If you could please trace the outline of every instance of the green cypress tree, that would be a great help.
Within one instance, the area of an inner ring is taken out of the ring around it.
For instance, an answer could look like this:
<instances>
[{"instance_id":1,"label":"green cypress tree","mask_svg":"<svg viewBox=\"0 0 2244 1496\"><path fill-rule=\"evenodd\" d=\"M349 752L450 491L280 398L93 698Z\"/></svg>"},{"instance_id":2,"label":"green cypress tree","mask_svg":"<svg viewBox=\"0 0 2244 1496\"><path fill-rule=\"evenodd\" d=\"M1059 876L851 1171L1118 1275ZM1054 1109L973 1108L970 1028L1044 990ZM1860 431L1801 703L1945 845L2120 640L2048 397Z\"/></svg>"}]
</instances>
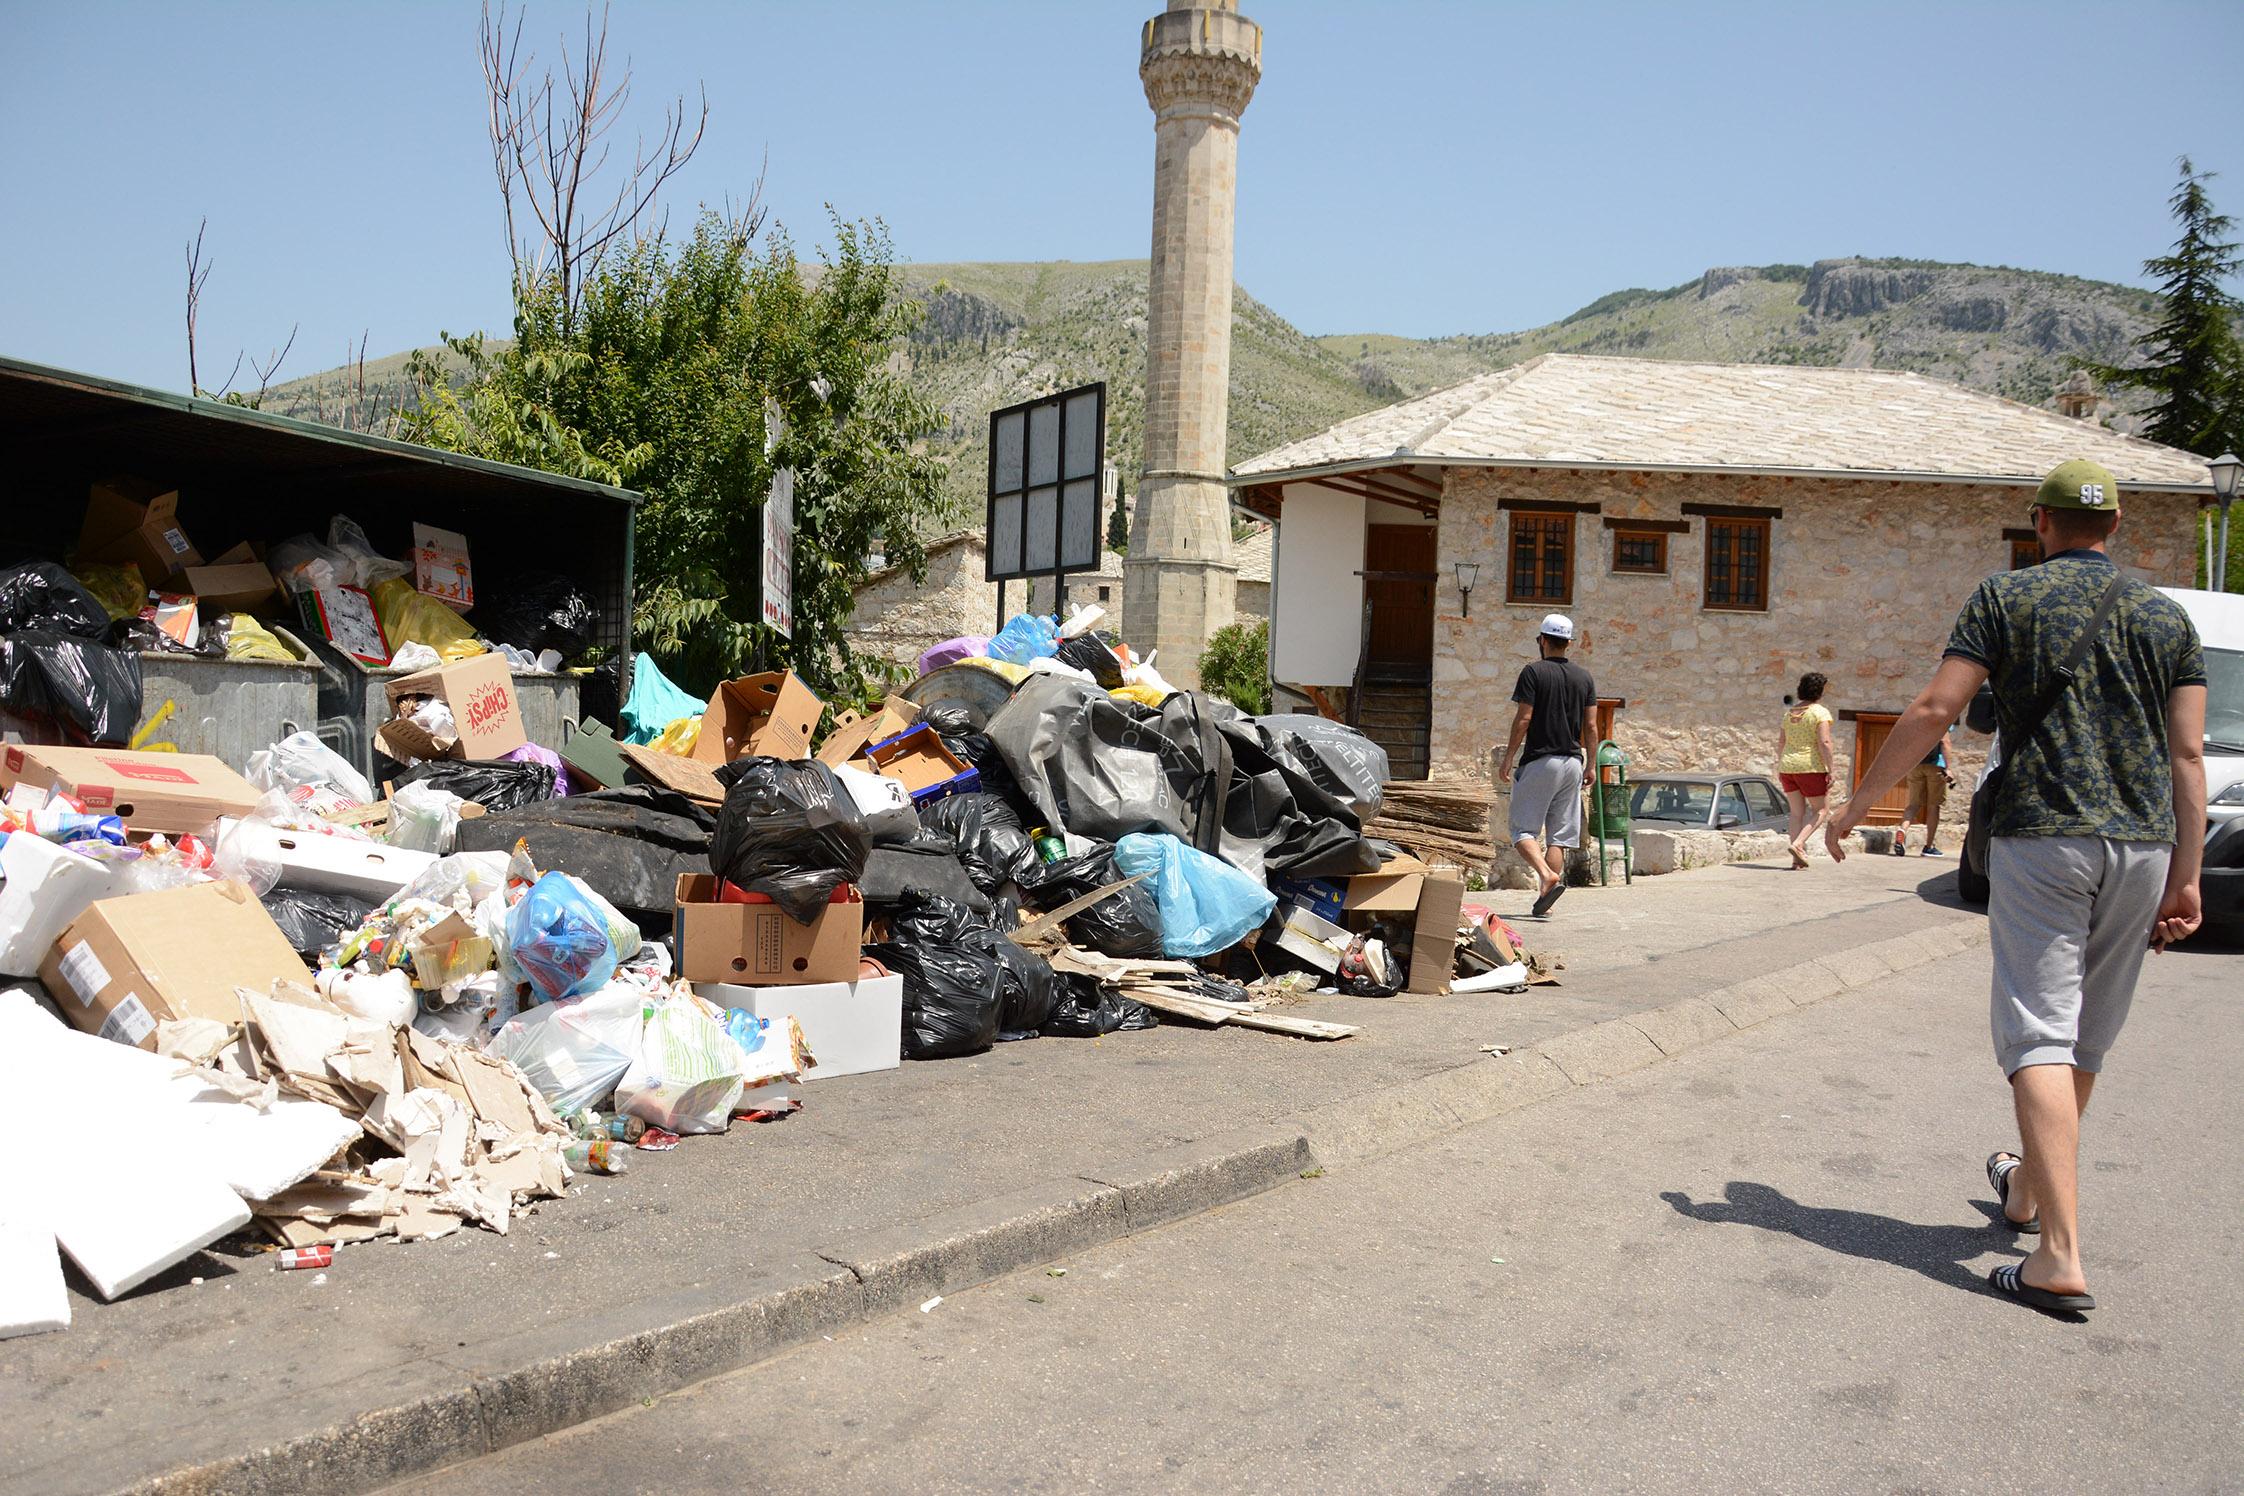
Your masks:
<instances>
[{"instance_id":1,"label":"green cypress tree","mask_svg":"<svg viewBox=\"0 0 2244 1496\"><path fill-rule=\"evenodd\" d=\"M2133 368L2085 363L2103 383L2152 392L2143 435L2157 441L2209 456L2239 443L2239 418L2244 415L2244 350L2240 350L2236 327L2241 303L2225 287L2239 270L2238 243L2229 237L2232 218L2214 211L2206 188L2214 173L2197 171L2188 157L2179 160L2181 179L2169 203L2182 232L2170 253L2144 261L2144 273L2157 281L2165 303L2165 316L2135 344L2145 362Z\"/></svg>"},{"instance_id":2,"label":"green cypress tree","mask_svg":"<svg viewBox=\"0 0 2244 1496\"><path fill-rule=\"evenodd\" d=\"M1116 500L1106 531L1106 549L1127 555L1129 543L1128 497L1118 483Z\"/></svg>"}]
</instances>

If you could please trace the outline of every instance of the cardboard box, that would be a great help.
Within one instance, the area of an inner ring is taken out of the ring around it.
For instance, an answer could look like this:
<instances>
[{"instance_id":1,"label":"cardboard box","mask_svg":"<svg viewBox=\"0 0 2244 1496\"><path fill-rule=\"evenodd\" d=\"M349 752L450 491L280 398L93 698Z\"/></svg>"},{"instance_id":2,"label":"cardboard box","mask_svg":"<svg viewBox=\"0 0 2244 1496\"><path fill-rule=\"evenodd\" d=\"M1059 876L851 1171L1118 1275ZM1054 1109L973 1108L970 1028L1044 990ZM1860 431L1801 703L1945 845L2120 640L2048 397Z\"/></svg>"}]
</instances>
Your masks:
<instances>
[{"instance_id":1,"label":"cardboard box","mask_svg":"<svg viewBox=\"0 0 2244 1496\"><path fill-rule=\"evenodd\" d=\"M393 758L431 759L449 757L477 760L497 759L528 742L509 667L503 655L488 653L396 678L385 686L393 719L377 732L377 744ZM436 737L406 718L399 703L414 697L438 697L451 709L456 733L450 740Z\"/></svg>"},{"instance_id":2,"label":"cardboard box","mask_svg":"<svg viewBox=\"0 0 2244 1496\"><path fill-rule=\"evenodd\" d=\"M467 541L463 535L415 522L412 527L413 543L409 553L414 589L440 601L457 612L466 613L475 603Z\"/></svg>"},{"instance_id":3,"label":"cardboard box","mask_svg":"<svg viewBox=\"0 0 2244 1496\"><path fill-rule=\"evenodd\" d=\"M199 566L204 562L177 522L178 492L140 478L118 477L92 483L76 552L77 560L136 564L150 585L182 568Z\"/></svg>"},{"instance_id":4,"label":"cardboard box","mask_svg":"<svg viewBox=\"0 0 2244 1496\"><path fill-rule=\"evenodd\" d=\"M305 591L296 595L300 615L307 628L354 660L379 668L387 665L392 651L367 591L346 585Z\"/></svg>"},{"instance_id":5,"label":"cardboard box","mask_svg":"<svg viewBox=\"0 0 2244 1496\"><path fill-rule=\"evenodd\" d=\"M1362 925L1374 917L1408 916L1411 924L1410 977L1403 990L1426 995L1447 992L1452 979L1464 891L1462 875L1435 871L1415 858L1401 856L1387 861L1376 874L1358 874L1349 879L1344 906L1353 924Z\"/></svg>"},{"instance_id":6,"label":"cardboard box","mask_svg":"<svg viewBox=\"0 0 2244 1496\"><path fill-rule=\"evenodd\" d=\"M83 800L91 812L118 815L134 830L172 834L210 832L222 816L245 816L259 803L261 792L215 757L204 755L10 744L0 751L0 791L23 784L44 790L58 785Z\"/></svg>"},{"instance_id":7,"label":"cardboard box","mask_svg":"<svg viewBox=\"0 0 2244 1496\"><path fill-rule=\"evenodd\" d=\"M791 670L743 677L721 683L707 704L692 758L716 766L744 756L758 755L793 761L809 758L809 744L825 705Z\"/></svg>"},{"instance_id":8,"label":"cardboard box","mask_svg":"<svg viewBox=\"0 0 2244 1496\"><path fill-rule=\"evenodd\" d=\"M901 1065L902 977L889 975L844 982L761 986L706 982L696 986L697 995L724 1008L746 1011L771 1023L773 1033L781 1033L791 1016L800 1027L814 1062L804 1075L807 1082L897 1068Z\"/></svg>"},{"instance_id":9,"label":"cardboard box","mask_svg":"<svg viewBox=\"0 0 2244 1496\"><path fill-rule=\"evenodd\" d=\"M1328 974L1337 973L1341 959L1352 939L1351 933L1341 926L1326 920L1304 907L1296 906L1288 911L1276 943L1278 947Z\"/></svg>"},{"instance_id":10,"label":"cardboard box","mask_svg":"<svg viewBox=\"0 0 2244 1496\"><path fill-rule=\"evenodd\" d=\"M259 561L185 567L173 574L169 586L171 591L194 596L205 611L214 619L217 614L232 612L254 612L272 601L278 592L278 584L269 569Z\"/></svg>"},{"instance_id":11,"label":"cardboard box","mask_svg":"<svg viewBox=\"0 0 2244 1496\"><path fill-rule=\"evenodd\" d=\"M949 751L931 726L922 723L893 738L873 744L866 751L866 763L878 774L902 782L915 803L978 790L978 771Z\"/></svg>"},{"instance_id":12,"label":"cardboard box","mask_svg":"<svg viewBox=\"0 0 2244 1496\"><path fill-rule=\"evenodd\" d=\"M1430 871L1424 863L1406 854L1389 860L1375 873L1353 875L1347 881L1343 907L1347 915L1377 915L1414 914L1417 909L1426 875Z\"/></svg>"},{"instance_id":13,"label":"cardboard box","mask_svg":"<svg viewBox=\"0 0 2244 1496\"><path fill-rule=\"evenodd\" d=\"M1282 900L1294 906L1306 908L1324 920L1337 924L1345 919L1345 883L1326 878L1300 879L1277 877L1270 880L1269 887Z\"/></svg>"},{"instance_id":14,"label":"cardboard box","mask_svg":"<svg viewBox=\"0 0 2244 1496\"><path fill-rule=\"evenodd\" d=\"M96 901L65 929L40 969L40 977L74 1027L151 1050L157 1022L194 1016L238 1023L242 1013L236 987L266 993L275 979L308 982L308 971L253 893L239 882L215 882Z\"/></svg>"},{"instance_id":15,"label":"cardboard box","mask_svg":"<svg viewBox=\"0 0 2244 1496\"><path fill-rule=\"evenodd\" d=\"M717 779L711 767L693 759L633 744L620 744L617 749L618 756L645 781L674 791L698 803L713 806L721 805L726 797L726 786Z\"/></svg>"},{"instance_id":16,"label":"cardboard box","mask_svg":"<svg viewBox=\"0 0 2244 1496\"><path fill-rule=\"evenodd\" d=\"M709 874L680 874L675 887L676 920L673 938L679 975L690 981L759 986L851 981L856 977L863 944L864 905L856 887L842 884L822 914L809 925L797 923L765 897L749 894L746 902L720 902L717 878Z\"/></svg>"},{"instance_id":17,"label":"cardboard box","mask_svg":"<svg viewBox=\"0 0 2244 1496\"><path fill-rule=\"evenodd\" d=\"M878 711L865 717L851 711L840 714L833 730L817 752L817 760L831 767L840 767L859 757L869 745L898 735L919 721L920 709L916 704L891 694Z\"/></svg>"}]
</instances>

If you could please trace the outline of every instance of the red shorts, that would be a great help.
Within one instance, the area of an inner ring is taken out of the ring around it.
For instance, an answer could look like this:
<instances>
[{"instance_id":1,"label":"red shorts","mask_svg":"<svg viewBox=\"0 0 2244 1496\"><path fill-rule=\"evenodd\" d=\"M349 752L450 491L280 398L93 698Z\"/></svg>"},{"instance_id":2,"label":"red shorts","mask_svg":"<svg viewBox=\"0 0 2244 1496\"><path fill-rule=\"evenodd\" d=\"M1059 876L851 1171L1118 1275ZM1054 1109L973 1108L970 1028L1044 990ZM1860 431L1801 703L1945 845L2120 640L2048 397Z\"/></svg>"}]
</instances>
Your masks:
<instances>
[{"instance_id":1,"label":"red shorts","mask_svg":"<svg viewBox=\"0 0 2244 1496\"><path fill-rule=\"evenodd\" d=\"M1822 798L1828 795L1830 780L1829 772L1815 773L1783 773L1779 775L1781 785L1786 791L1798 793L1807 798Z\"/></svg>"}]
</instances>

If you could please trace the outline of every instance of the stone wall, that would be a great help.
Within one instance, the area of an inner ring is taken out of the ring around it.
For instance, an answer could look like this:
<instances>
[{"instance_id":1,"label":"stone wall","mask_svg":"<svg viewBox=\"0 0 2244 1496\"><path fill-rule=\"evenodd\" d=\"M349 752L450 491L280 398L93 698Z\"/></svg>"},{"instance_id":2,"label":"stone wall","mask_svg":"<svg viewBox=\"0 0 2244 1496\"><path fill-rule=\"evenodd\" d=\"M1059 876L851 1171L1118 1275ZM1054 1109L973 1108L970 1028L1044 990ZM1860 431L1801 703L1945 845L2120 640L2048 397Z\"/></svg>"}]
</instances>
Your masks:
<instances>
[{"instance_id":1,"label":"stone wall","mask_svg":"<svg viewBox=\"0 0 2244 1496\"><path fill-rule=\"evenodd\" d=\"M2020 487L1556 470L1449 469L1441 508L1431 750L1436 771L1488 778L1513 714L1508 695L1519 668L1534 657L1536 622L1554 608L1574 618L1579 635L1573 656L1594 673L1601 696L1625 698L1614 733L1637 775L1666 770L1773 771L1783 699L1806 670L1830 676L1825 702L1835 711L1899 712L1935 669L1956 613L1980 579L2009 565L2004 530L2023 527L2030 492ZM1701 606L1705 520L1681 514L1685 503L1780 509L1771 526L1768 613L1713 612ZM1502 498L1598 505L1575 518L1572 603L1505 603L1509 520ZM2187 496L2132 495L2113 549L2116 560L2158 586L2188 586L2193 573L2195 505ZM1615 574L1606 516L1688 520L1689 530L1669 534L1667 575ZM1987 739L1959 730L1958 791L1948 799L1948 820L1963 817ZM1454 578L1458 560L1480 565L1471 618L1462 618ZM1850 782L1855 725L1841 720L1834 728L1840 786Z\"/></svg>"},{"instance_id":2,"label":"stone wall","mask_svg":"<svg viewBox=\"0 0 2244 1496\"><path fill-rule=\"evenodd\" d=\"M969 631L988 632L995 624L996 586L983 578L987 558L979 535L937 546L930 551L926 581L916 584L902 568L879 573L856 591L854 613L848 631L856 649L913 670L920 654L934 645ZM1009 589L1011 600L1019 600L1022 590L1017 583Z\"/></svg>"}]
</instances>

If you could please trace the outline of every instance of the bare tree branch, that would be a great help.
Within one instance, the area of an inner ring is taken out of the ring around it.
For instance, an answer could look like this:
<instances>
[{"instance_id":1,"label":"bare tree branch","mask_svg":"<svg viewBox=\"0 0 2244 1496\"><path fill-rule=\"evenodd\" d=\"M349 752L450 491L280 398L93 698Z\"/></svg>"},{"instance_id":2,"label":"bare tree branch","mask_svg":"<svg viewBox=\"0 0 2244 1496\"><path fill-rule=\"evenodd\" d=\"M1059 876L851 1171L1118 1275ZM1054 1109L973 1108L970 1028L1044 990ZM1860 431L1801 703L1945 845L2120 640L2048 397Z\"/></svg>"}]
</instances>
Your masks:
<instances>
[{"instance_id":1,"label":"bare tree branch","mask_svg":"<svg viewBox=\"0 0 2244 1496\"><path fill-rule=\"evenodd\" d=\"M199 222L196 236L186 249L186 284L185 313L187 356L190 376L190 393L201 393L197 363L197 326L202 289L209 276L211 267L201 264L202 243L207 226L207 215Z\"/></svg>"},{"instance_id":2,"label":"bare tree branch","mask_svg":"<svg viewBox=\"0 0 2244 1496\"><path fill-rule=\"evenodd\" d=\"M287 340L277 353L273 354L269 362L261 364L252 359L252 366L259 378L258 389L252 403L259 406L268 390L271 378L285 360L291 350L300 329L300 324L293 326Z\"/></svg>"}]
</instances>

